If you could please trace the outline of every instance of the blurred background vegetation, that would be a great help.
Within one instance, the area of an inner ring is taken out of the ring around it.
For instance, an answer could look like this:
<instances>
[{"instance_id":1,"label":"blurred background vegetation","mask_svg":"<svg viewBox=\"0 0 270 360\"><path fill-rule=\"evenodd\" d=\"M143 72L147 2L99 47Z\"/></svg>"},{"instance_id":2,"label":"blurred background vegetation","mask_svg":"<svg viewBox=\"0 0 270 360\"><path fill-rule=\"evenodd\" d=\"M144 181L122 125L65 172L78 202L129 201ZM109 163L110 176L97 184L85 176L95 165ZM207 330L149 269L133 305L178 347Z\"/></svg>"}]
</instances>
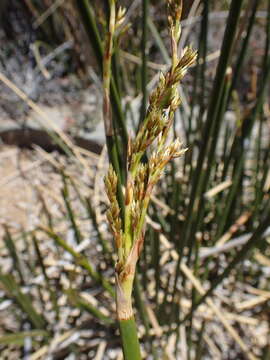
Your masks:
<instances>
[{"instance_id":1,"label":"blurred background vegetation","mask_svg":"<svg viewBox=\"0 0 270 360\"><path fill-rule=\"evenodd\" d=\"M114 289L114 254L112 240L107 228L105 213L107 201L104 195L103 179L108 164L102 118L101 55L109 9L107 1L73 0L1 0L0 7L0 158L1 173L0 208L1 223L0 242L0 359L121 359L120 340L115 320ZM182 104L176 116L174 131L188 149L184 157L171 164L155 193L149 212L145 247L141 257L134 291L136 312L144 359L270 359L269 325L270 321L270 207L269 202L270 180L270 120L269 99L270 59L270 1L256 0L194 0L184 2L181 48L191 43L198 52L198 60L181 85ZM127 8L127 22L131 25L115 47L113 62L114 89L112 99L117 149L120 164L124 163L128 133L135 133L147 107L147 99L159 77L170 65L170 46L167 25L165 0L136 0L119 2Z\"/></svg>"}]
</instances>

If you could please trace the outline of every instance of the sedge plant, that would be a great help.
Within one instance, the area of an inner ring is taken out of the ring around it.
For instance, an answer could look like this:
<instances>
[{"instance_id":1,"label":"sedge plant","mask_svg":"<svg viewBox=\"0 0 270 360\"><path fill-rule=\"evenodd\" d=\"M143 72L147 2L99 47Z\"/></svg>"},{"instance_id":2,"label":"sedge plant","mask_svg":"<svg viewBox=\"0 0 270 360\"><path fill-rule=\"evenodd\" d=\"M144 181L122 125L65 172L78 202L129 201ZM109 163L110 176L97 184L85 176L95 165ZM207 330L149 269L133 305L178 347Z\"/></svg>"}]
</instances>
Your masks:
<instances>
[{"instance_id":1,"label":"sedge plant","mask_svg":"<svg viewBox=\"0 0 270 360\"><path fill-rule=\"evenodd\" d=\"M248 317L239 316L246 308L235 308L235 299L242 304L261 289L266 295L269 287L265 278L268 252L270 215L269 200L270 148L267 127L268 111L266 95L270 76L270 1L265 22L265 43L261 58L252 54L253 46L247 46L252 29L257 29L257 7L262 9L260 0L252 1L252 8L242 0L231 0L214 83L210 92L212 68L209 75L208 52L212 46L210 33L213 27L212 10L223 9L206 0L200 2L197 15L202 11L197 63L192 88L186 95L193 93L191 103L180 108L185 141L190 147L183 160L183 176L179 182L177 165L173 162L156 193L151 209L151 227L145 236L145 215L151 192L166 163L178 153L169 146L170 126L177 103L177 74L188 65L177 56L177 12L180 8L170 2L169 24L173 50L170 55L162 39L163 15L155 24L148 15L159 10L159 2L150 2L143 0L142 61L132 65L127 53L119 51L119 36L125 29L124 11L116 8L115 2L111 2L110 20L105 44L101 39L94 8L99 12L99 4L89 0L77 0L78 7L104 80L104 113L109 157L112 165L106 180L111 203L108 215L115 238L119 261L116 267L117 289L112 288L107 269L112 263L111 247L105 242L99 215L101 209L92 208L90 187L93 183L77 177L82 165L87 165L68 138L50 131L53 138L69 156L75 153L77 160L76 174L69 168L70 158L65 162L58 154L45 156L52 164L53 182L46 171L48 188L36 186L42 207L41 223L36 229L16 231L13 222L4 227L4 243L0 248L3 259L0 270L1 307L5 314L1 320L0 349L5 358L6 349L14 354L14 345L20 345L20 358L30 353L27 344L32 337L31 357L35 358L45 346L53 357L61 357L63 353L84 357L88 346L93 353L93 343L87 339L74 340L74 330L78 335L85 326L90 326L98 340L106 334L111 337L115 327L110 312L109 301L117 294L117 308L126 359L140 358L140 349L131 303L131 292L133 287L135 303L146 333L140 332L146 358L160 359L165 357L194 359L211 358L269 358L268 344L262 345L269 332L267 320L267 297L248 310ZM137 98L121 106L122 92L132 89L143 93L143 103L140 114L140 130L136 138L129 140L128 153L124 117L124 110L131 118ZM157 88L150 97L148 112L145 107L147 92L147 68L149 73L161 65L147 61L147 50L153 41L171 70L162 76ZM249 72L243 60L251 57L260 62L257 92L252 81L251 92L245 96L241 78L249 79ZM235 316L234 327L204 309L219 295L217 304L225 315ZM66 331L70 339L51 353L49 343ZM138 54L138 37L130 36L124 47L130 54ZM24 100L28 97L16 87L1 72L0 79ZM56 207L51 205L57 193L54 172L59 173L63 189L57 198ZM88 246L89 229L85 224L91 224L91 235L99 242L99 246ZM158 329L148 314L147 309L155 310ZM144 247L133 284L133 273L144 242ZM227 121L227 109L233 109L235 122ZM32 101L27 103L44 119L44 115ZM133 34L140 34L140 22L134 26ZM69 320L65 322L68 307L77 311L70 311ZM228 334L223 336L219 323L223 325ZM250 16L241 16L249 6ZM93 256L93 251L101 261L97 264ZM110 357L110 349L108 345L105 357ZM61 258L64 252L69 254L62 262ZM261 332L253 331L260 323ZM149 302L146 307L143 298L147 296ZM10 334L10 320L15 331ZM147 25L150 37L145 38ZM132 83L130 74L138 79ZM96 358L101 356L97 347ZM75 242L70 242L73 233ZM240 331L241 337L233 330ZM68 303L62 301L64 295Z\"/></svg>"},{"instance_id":2,"label":"sedge plant","mask_svg":"<svg viewBox=\"0 0 270 360\"><path fill-rule=\"evenodd\" d=\"M113 42L124 19L124 10L120 8L116 11L115 0L111 0L110 5L110 12L109 29L103 57L104 114L104 119L107 142L111 163L105 179L106 192L110 203L107 213L108 221L114 238L117 251L118 259L115 269L116 287L116 305L124 356L126 360L141 358L140 349L132 305L132 292L137 262L141 253L144 242L146 225L146 216L153 189L161 177L164 169L169 161L180 156L186 151L178 138L170 142L168 138L173 122L175 113L181 102L177 86L184 76L189 66L193 64L196 58L196 52L190 47L185 48L179 58L178 53L178 47L181 31L180 21L182 10L182 0L168 0L168 20L171 45L171 66L167 73L161 73L157 86L149 97L149 103L146 115L134 139L129 138L126 161L126 180L124 186L123 196L119 195L119 189L121 190L121 179L119 175L119 163L114 153L114 149L108 139L114 136L110 102L109 100L110 84L111 59L113 50ZM150 149L146 159L146 152Z\"/></svg>"}]
</instances>

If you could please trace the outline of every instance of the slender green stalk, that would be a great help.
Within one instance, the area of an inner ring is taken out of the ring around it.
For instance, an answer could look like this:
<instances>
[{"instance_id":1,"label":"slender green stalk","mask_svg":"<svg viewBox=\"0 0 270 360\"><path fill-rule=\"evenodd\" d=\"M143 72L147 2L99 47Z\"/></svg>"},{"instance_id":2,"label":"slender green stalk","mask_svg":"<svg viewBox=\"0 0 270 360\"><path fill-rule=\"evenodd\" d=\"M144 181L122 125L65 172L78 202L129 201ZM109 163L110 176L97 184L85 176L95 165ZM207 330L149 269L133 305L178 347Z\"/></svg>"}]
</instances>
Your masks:
<instances>
[{"instance_id":1,"label":"slender green stalk","mask_svg":"<svg viewBox=\"0 0 270 360\"><path fill-rule=\"evenodd\" d=\"M246 258L251 250L255 247L260 246L261 237L270 224L270 202L269 200L264 210L265 216L253 234L241 249L236 254L232 261L226 266L225 270L212 281L211 286L208 290L194 305L192 311L194 311L200 304L204 302L207 297L211 295L216 288L244 258ZM185 318L183 322L190 318L191 314L190 312Z\"/></svg>"},{"instance_id":2,"label":"slender green stalk","mask_svg":"<svg viewBox=\"0 0 270 360\"><path fill-rule=\"evenodd\" d=\"M144 325L147 337L149 337L149 331L150 327L149 325L149 321L145 305L145 300L143 299L144 295L142 289L138 276L137 271L134 278L134 293L135 303L139 311L141 319Z\"/></svg>"},{"instance_id":3,"label":"slender green stalk","mask_svg":"<svg viewBox=\"0 0 270 360\"><path fill-rule=\"evenodd\" d=\"M157 309L159 305L158 300L159 302L158 297L161 283L160 272L160 244L159 237L157 232L154 232L153 241L153 266L155 270L155 301L156 307Z\"/></svg>"},{"instance_id":4,"label":"slender green stalk","mask_svg":"<svg viewBox=\"0 0 270 360\"><path fill-rule=\"evenodd\" d=\"M201 360L203 355L203 336L206 323L207 322L203 321L200 331L198 339L196 346L196 351L195 360Z\"/></svg>"},{"instance_id":5,"label":"slender green stalk","mask_svg":"<svg viewBox=\"0 0 270 360\"><path fill-rule=\"evenodd\" d=\"M70 203L68 186L67 184L66 177L64 173L62 173L63 186L62 193L62 194L67 211L68 217L70 221L72 228L74 232L75 238L78 244L82 241L82 236L76 221L76 217L75 213L72 208Z\"/></svg>"},{"instance_id":6,"label":"slender green stalk","mask_svg":"<svg viewBox=\"0 0 270 360\"><path fill-rule=\"evenodd\" d=\"M264 53L263 68L262 66L263 71L266 71L267 67L268 58L270 49L270 3L268 0L267 12L266 29L266 34L265 49Z\"/></svg>"},{"instance_id":7,"label":"slender green stalk","mask_svg":"<svg viewBox=\"0 0 270 360\"><path fill-rule=\"evenodd\" d=\"M50 296L53 306L56 316L57 321L59 318L59 314L60 310L57 301L57 296L56 294L51 287L50 282L43 259L39 246L38 241L35 235L33 235L32 238L36 254L37 254L38 261L42 271L42 273L44 277L47 288L49 292Z\"/></svg>"},{"instance_id":8,"label":"slender green stalk","mask_svg":"<svg viewBox=\"0 0 270 360\"><path fill-rule=\"evenodd\" d=\"M31 330L29 331L25 331L13 333L9 333L0 337L0 345L21 345L21 347L24 343L26 338L30 338L41 337L48 338L50 333L44 330Z\"/></svg>"},{"instance_id":9,"label":"slender green stalk","mask_svg":"<svg viewBox=\"0 0 270 360\"><path fill-rule=\"evenodd\" d=\"M28 294L23 293L21 287L17 283L13 276L10 274L4 274L0 269L0 281L6 290L12 298L14 298L23 311L27 316L33 325L37 329L45 329L47 323L43 315L39 314L36 310L32 303L32 300Z\"/></svg>"},{"instance_id":10,"label":"slender green stalk","mask_svg":"<svg viewBox=\"0 0 270 360\"><path fill-rule=\"evenodd\" d=\"M18 274L22 285L26 284L25 283L25 282L22 269L21 268L21 263L19 258L17 254L17 252L13 239L7 226L5 225L4 224L5 232L4 241L7 248L9 252L13 262L13 265Z\"/></svg>"},{"instance_id":11,"label":"slender green stalk","mask_svg":"<svg viewBox=\"0 0 270 360\"><path fill-rule=\"evenodd\" d=\"M190 105L191 109L188 122L189 128L186 133L187 137L186 142L190 143L189 139L192 134L192 124L194 113L194 105L199 102L200 107L200 111L199 116L197 114L198 119L196 119L198 129L197 134L201 134L202 129L202 123L204 107L204 97L205 81L204 81L206 62L207 43L208 23L208 0L203 0L203 7L201 25L199 41L198 52L198 56L197 60L193 86L192 93L193 94Z\"/></svg>"},{"instance_id":12,"label":"slender green stalk","mask_svg":"<svg viewBox=\"0 0 270 360\"><path fill-rule=\"evenodd\" d=\"M257 177L255 179L255 184L256 188L255 193L255 200L253 205L254 209L254 218L253 216L254 221L259 220L260 218L260 212L262 208L263 200L263 199L265 195L265 186L266 180L270 170L270 149L268 149L263 157L262 162L261 178L258 178L257 173L253 176Z\"/></svg>"},{"instance_id":13,"label":"slender green stalk","mask_svg":"<svg viewBox=\"0 0 270 360\"><path fill-rule=\"evenodd\" d=\"M43 211L46 216L48 223L50 228L53 229L53 217L49 210L47 206L44 198L43 197L43 196L39 190L37 190L37 193L40 201L42 205Z\"/></svg>"},{"instance_id":14,"label":"slender green stalk","mask_svg":"<svg viewBox=\"0 0 270 360\"><path fill-rule=\"evenodd\" d=\"M164 43L161 37L160 36L159 32L154 23L150 17L148 17L147 21L149 29L160 51L164 61L166 64L170 64L171 60L170 56Z\"/></svg>"},{"instance_id":15,"label":"slender green stalk","mask_svg":"<svg viewBox=\"0 0 270 360\"><path fill-rule=\"evenodd\" d=\"M200 74L200 88L201 90L200 95L200 99L199 103L200 105L200 109L198 121L198 126L199 134L202 134L203 126L203 116L205 109L205 100L206 94L205 87L205 78L207 62L206 61L207 50L208 38L209 14L209 0L205 0L203 1L204 5L202 15L201 32L201 36L200 40L201 46L201 55L200 57L202 61L202 63L200 66L201 69Z\"/></svg>"},{"instance_id":16,"label":"slender green stalk","mask_svg":"<svg viewBox=\"0 0 270 360\"><path fill-rule=\"evenodd\" d=\"M137 330L136 323L133 315L127 319L121 319L119 320L120 332L122 340L122 344L124 356L125 359L140 360L141 358L139 343L137 334Z\"/></svg>"},{"instance_id":17,"label":"slender green stalk","mask_svg":"<svg viewBox=\"0 0 270 360\"><path fill-rule=\"evenodd\" d=\"M46 233L53 239L54 239L56 243L72 255L77 264L84 268L89 273L90 277L102 285L104 289L108 291L112 296L114 296L114 292L111 286L107 280L100 274L94 270L94 269L86 257L77 252L71 247L67 244L65 240L63 239L49 228L41 227L40 229Z\"/></svg>"},{"instance_id":18,"label":"slender green stalk","mask_svg":"<svg viewBox=\"0 0 270 360\"><path fill-rule=\"evenodd\" d=\"M99 228L99 226L97 222L97 219L96 214L92 206L91 202L89 198L86 198L85 201L88 213L89 213L89 217L92 219L95 229L97 232L98 237L103 250L104 256L109 256L110 260L112 260L112 251L110 247L109 246L108 242L103 236Z\"/></svg>"},{"instance_id":19,"label":"slender green stalk","mask_svg":"<svg viewBox=\"0 0 270 360\"><path fill-rule=\"evenodd\" d=\"M193 321L194 309L194 305L198 299L198 295L199 295L196 289L193 286L192 291L192 298L190 316L189 325L187 333L188 351L189 358L190 358L192 346L192 339ZM196 277L198 276L199 268L199 254L200 242L197 238L197 241L195 245L195 251L194 270L194 276ZM180 317L178 313L178 315L178 320Z\"/></svg>"},{"instance_id":20,"label":"slender green stalk","mask_svg":"<svg viewBox=\"0 0 270 360\"><path fill-rule=\"evenodd\" d=\"M224 115L226 109L227 101L229 94L229 90L231 82L231 68L228 68L227 71L222 97L215 122L215 127L213 131L213 135L209 142L209 153L206 162L206 169L203 173L201 187L201 193L205 192L213 171L215 169L214 165L217 143L219 136L221 126ZM205 210L204 204L205 200L203 196L201 196L198 201L197 209L197 215L193 224L192 228L190 232L190 236L188 240L189 246L188 262L189 262L194 244L195 240L195 234L198 228L201 221L203 221L203 217Z\"/></svg>"},{"instance_id":21,"label":"slender green stalk","mask_svg":"<svg viewBox=\"0 0 270 360\"><path fill-rule=\"evenodd\" d=\"M262 360L268 360L270 357L270 345L269 343L264 347L262 356Z\"/></svg>"},{"instance_id":22,"label":"slender green stalk","mask_svg":"<svg viewBox=\"0 0 270 360\"><path fill-rule=\"evenodd\" d=\"M230 100L231 94L237 83L242 65L247 51L247 47L248 45L255 20L256 13L260 0L253 0L253 4L250 18L249 20L247 29L243 42L233 73L234 74L229 92L228 101Z\"/></svg>"},{"instance_id":23,"label":"slender green stalk","mask_svg":"<svg viewBox=\"0 0 270 360\"><path fill-rule=\"evenodd\" d=\"M76 4L84 24L89 40L92 45L97 61L99 67L101 72L103 72L103 66L104 52L100 35L95 19L94 12L89 0L76 0ZM113 77L110 82L111 89L112 103L113 110L115 114L115 121L117 122L123 143L126 147L128 141L128 137L124 117L121 106L121 103L115 82Z\"/></svg>"},{"instance_id":24,"label":"slender green stalk","mask_svg":"<svg viewBox=\"0 0 270 360\"><path fill-rule=\"evenodd\" d=\"M97 236L102 248L103 254L106 259L108 259L111 264L113 264L112 253L108 240L105 239L100 230L98 225L96 213L92 205L89 197L86 197L82 195L77 185L73 179L72 177L69 177L70 182L76 193L78 198L79 198L81 203L85 208L88 214L89 218L90 219L91 219L94 226L96 233L97 231Z\"/></svg>"},{"instance_id":25,"label":"slender green stalk","mask_svg":"<svg viewBox=\"0 0 270 360\"><path fill-rule=\"evenodd\" d=\"M267 64L264 75L259 88L256 103L250 114L243 121L240 135L236 137L234 142L232 146L230 158L234 157L234 169L233 175L234 179L233 184L227 196L225 203L225 208L223 212L223 215L220 219L216 236L217 240L222 234L227 222L228 216L232 214L234 206L233 205L237 195L238 186L243 172L245 151L244 150L244 144L246 140L250 137L254 124L259 114L262 109L265 92L269 83L270 77L270 54L266 53L263 61Z\"/></svg>"},{"instance_id":26,"label":"slender green stalk","mask_svg":"<svg viewBox=\"0 0 270 360\"><path fill-rule=\"evenodd\" d=\"M109 25L104 52L103 61L103 115L106 138L107 147L110 161L113 165L114 169L118 175L117 190L117 195L120 206L121 215L123 220L125 219L124 208L124 200L121 185L123 181L123 175L121 169L119 156L118 151L118 141L115 132L115 128L113 122L112 111L110 97L110 87L112 79L111 69L111 65L113 52L113 45L115 34L116 29L121 25L124 19L125 11L120 8L118 13L116 14L115 0L110 0L110 14Z\"/></svg>"},{"instance_id":27,"label":"slender green stalk","mask_svg":"<svg viewBox=\"0 0 270 360\"><path fill-rule=\"evenodd\" d=\"M145 297L145 293L144 295L141 287L137 272L136 273L134 279L134 293L135 303L137 308L139 312L139 314L145 329L146 337L150 344L150 348L153 356L153 359L156 360L158 359L155 346L151 338L150 331L149 333L150 327L150 323L146 307Z\"/></svg>"},{"instance_id":28,"label":"slender green stalk","mask_svg":"<svg viewBox=\"0 0 270 360\"><path fill-rule=\"evenodd\" d=\"M141 84L143 97L142 99L140 115L140 123L142 122L145 117L146 114L147 100L147 57L148 59L147 52L147 28L148 30L147 22L148 16L149 0L142 0L142 31L141 46L142 56L141 77Z\"/></svg>"},{"instance_id":29,"label":"slender green stalk","mask_svg":"<svg viewBox=\"0 0 270 360\"><path fill-rule=\"evenodd\" d=\"M71 303L78 307L79 309L84 310L91 314L102 322L109 325L113 323L113 321L110 317L103 314L98 308L87 301L81 296L80 296L76 290L72 289L69 289L64 292L67 294L69 299Z\"/></svg>"},{"instance_id":30,"label":"slender green stalk","mask_svg":"<svg viewBox=\"0 0 270 360\"><path fill-rule=\"evenodd\" d=\"M210 101L207 113L207 117L204 126L198 159L195 171L190 180L192 184L189 204L186 219L187 217L184 233L184 244L187 241L192 224L193 216L193 211L197 200L201 193L202 171L206 155L208 151L209 141L213 134L215 124L213 120L217 119L217 114L222 96L227 67L231 56L231 52L234 38L236 33L238 21L243 1L244 0L232 0L229 13L219 61L217 69L214 83L210 97Z\"/></svg>"}]
</instances>

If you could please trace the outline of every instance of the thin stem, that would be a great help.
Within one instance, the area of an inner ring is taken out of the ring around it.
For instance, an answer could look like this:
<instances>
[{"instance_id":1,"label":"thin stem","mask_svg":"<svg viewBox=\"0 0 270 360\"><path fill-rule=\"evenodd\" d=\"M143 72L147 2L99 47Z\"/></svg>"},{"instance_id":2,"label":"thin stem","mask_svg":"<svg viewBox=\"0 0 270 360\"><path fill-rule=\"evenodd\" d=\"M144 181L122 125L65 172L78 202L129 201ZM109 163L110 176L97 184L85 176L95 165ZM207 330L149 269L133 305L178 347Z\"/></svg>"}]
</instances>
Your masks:
<instances>
[{"instance_id":1,"label":"thin stem","mask_svg":"<svg viewBox=\"0 0 270 360\"><path fill-rule=\"evenodd\" d=\"M243 259L247 257L248 254L254 247L258 247L260 245L260 241L263 234L270 224L270 202L269 200L264 210L266 215L257 228L253 234L241 249L236 254L232 261L228 264L224 271L213 280L209 289L193 306L192 311L193 313L197 309L199 305L203 303L207 297L211 295L216 288L223 280L223 279L227 278L231 271L236 268L236 267ZM190 313L184 318L183 323L188 319L189 319L192 313Z\"/></svg>"},{"instance_id":2,"label":"thin stem","mask_svg":"<svg viewBox=\"0 0 270 360\"><path fill-rule=\"evenodd\" d=\"M124 357L125 360L141 360L141 357L139 343L137 333L136 323L134 318L132 315L132 317L126 320L119 320L121 339L122 337L122 342Z\"/></svg>"},{"instance_id":3,"label":"thin stem","mask_svg":"<svg viewBox=\"0 0 270 360\"><path fill-rule=\"evenodd\" d=\"M103 71L103 60L104 52L98 28L96 24L95 17L92 6L89 0L76 0L76 4L83 22L84 26L90 42L93 48L97 61L97 63L101 72ZM128 136L125 123L124 115L121 106L121 102L113 76L110 83L111 89L111 98L113 110L115 116L114 118L117 123L122 140L123 141L124 149L126 148L128 140Z\"/></svg>"},{"instance_id":4,"label":"thin stem","mask_svg":"<svg viewBox=\"0 0 270 360\"><path fill-rule=\"evenodd\" d=\"M208 149L209 141L212 136L214 129L214 120L217 119L217 114L222 96L223 89L227 67L231 56L231 52L234 38L236 33L238 21L243 1L244 0L232 0L231 5L221 51L220 59L218 65L214 83L210 97L210 101L208 109L207 116L204 127L200 149L196 168L193 177L189 204L187 214L187 220L185 228L184 237L183 241L186 242L189 235L193 217L192 216L193 211L196 201L200 195L200 191L202 179L202 171L205 159Z\"/></svg>"},{"instance_id":5,"label":"thin stem","mask_svg":"<svg viewBox=\"0 0 270 360\"><path fill-rule=\"evenodd\" d=\"M140 122L141 124L144 119L146 114L147 98L147 83L148 79L147 72L147 58L148 60L147 51L147 45L148 31L147 22L148 16L149 0L142 0L142 14L143 12L142 21L142 31L141 48L142 56L141 77L141 84L143 97L142 99L140 115Z\"/></svg>"}]
</instances>

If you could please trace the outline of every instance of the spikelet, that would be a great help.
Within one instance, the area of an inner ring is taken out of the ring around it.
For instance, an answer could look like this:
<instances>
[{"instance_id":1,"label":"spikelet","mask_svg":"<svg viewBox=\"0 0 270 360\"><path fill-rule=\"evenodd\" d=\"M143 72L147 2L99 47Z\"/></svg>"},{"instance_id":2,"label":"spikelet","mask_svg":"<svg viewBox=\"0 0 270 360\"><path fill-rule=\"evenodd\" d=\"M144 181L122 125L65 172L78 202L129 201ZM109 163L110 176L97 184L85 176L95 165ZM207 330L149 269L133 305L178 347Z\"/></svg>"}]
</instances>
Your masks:
<instances>
[{"instance_id":1,"label":"spikelet","mask_svg":"<svg viewBox=\"0 0 270 360\"><path fill-rule=\"evenodd\" d=\"M117 249L120 248L122 244L122 223L120 215L120 208L117 199L117 183L118 181L117 176L111 164L108 171L108 172L104 179L105 188L110 204L106 214L108 222L110 226L111 231L115 239Z\"/></svg>"}]
</instances>

